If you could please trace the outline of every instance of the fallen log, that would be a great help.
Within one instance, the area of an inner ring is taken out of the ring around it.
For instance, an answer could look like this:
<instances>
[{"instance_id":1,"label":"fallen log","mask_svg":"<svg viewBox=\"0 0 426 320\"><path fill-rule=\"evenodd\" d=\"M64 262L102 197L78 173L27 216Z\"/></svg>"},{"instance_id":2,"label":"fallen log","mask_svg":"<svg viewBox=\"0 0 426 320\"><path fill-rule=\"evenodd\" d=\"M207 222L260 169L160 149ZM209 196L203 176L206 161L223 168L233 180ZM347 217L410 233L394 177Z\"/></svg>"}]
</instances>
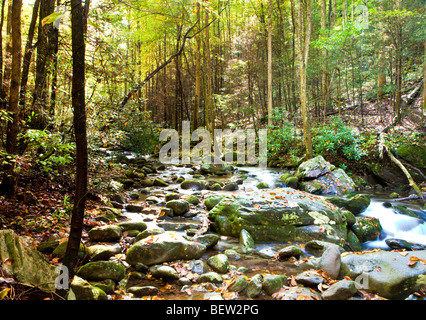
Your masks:
<instances>
[{"instance_id":1,"label":"fallen log","mask_svg":"<svg viewBox=\"0 0 426 320\"><path fill-rule=\"evenodd\" d=\"M391 198L390 202L397 202L413 200L418 200L426 197L426 193L423 193L423 197L422 198L419 196L412 195L412 196L402 198L392 199Z\"/></svg>"}]
</instances>

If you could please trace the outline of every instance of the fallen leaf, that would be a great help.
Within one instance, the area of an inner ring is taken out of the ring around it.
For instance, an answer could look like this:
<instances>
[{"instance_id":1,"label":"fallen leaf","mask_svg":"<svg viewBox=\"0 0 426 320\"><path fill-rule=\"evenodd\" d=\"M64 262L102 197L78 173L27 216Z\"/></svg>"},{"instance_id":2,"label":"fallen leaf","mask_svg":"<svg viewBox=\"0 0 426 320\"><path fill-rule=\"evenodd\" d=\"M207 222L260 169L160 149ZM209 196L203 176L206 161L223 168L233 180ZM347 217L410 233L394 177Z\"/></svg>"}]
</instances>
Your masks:
<instances>
[{"instance_id":1,"label":"fallen leaf","mask_svg":"<svg viewBox=\"0 0 426 320\"><path fill-rule=\"evenodd\" d=\"M5 288L7 289L2 289L4 290L0 291L0 300L2 300L6 297L10 290L10 288Z\"/></svg>"}]
</instances>

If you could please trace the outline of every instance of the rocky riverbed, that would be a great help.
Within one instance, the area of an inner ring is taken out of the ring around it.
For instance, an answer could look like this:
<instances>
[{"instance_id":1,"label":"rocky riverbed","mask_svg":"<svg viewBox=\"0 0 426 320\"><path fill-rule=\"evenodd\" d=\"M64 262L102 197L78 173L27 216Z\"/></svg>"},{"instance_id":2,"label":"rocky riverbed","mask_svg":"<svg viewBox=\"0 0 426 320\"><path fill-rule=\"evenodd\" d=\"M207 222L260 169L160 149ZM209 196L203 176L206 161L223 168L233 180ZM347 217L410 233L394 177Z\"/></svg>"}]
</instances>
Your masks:
<instances>
[{"instance_id":1,"label":"rocky riverbed","mask_svg":"<svg viewBox=\"0 0 426 320\"><path fill-rule=\"evenodd\" d=\"M319 157L302 165L294 173L255 168L234 168L228 165L181 166L171 165L166 166L150 161L140 161L118 181L110 183L125 190L110 194L108 205L98 209L96 218L98 225L88 230L87 239L81 247L81 256L84 262L72 281L69 299L170 299L217 300L275 299L290 300L304 299L315 300L376 299L423 299L426 289L426 246L401 239L386 239L390 246L385 250L364 248L365 242L377 240L384 234L379 218L364 215L372 200L366 195L343 195L356 189L352 180L342 169L338 169ZM38 246L39 251L52 254L60 260L67 245L53 240ZM3 230L0 244L2 261L13 255L9 246L10 236ZM419 226L425 223L420 217L416 217ZM18 269L11 267L10 274Z\"/></svg>"}]
</instances>

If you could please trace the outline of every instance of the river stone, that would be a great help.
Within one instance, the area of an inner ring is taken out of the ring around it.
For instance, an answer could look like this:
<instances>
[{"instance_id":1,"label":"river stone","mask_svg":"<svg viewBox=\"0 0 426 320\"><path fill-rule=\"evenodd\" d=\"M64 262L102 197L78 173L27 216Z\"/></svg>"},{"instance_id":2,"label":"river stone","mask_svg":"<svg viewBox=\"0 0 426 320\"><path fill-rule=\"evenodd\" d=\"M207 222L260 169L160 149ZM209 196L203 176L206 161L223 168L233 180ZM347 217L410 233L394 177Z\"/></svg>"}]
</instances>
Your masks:
<instances>
[{"instance_id":1,"label":"river stone","mask_svg":"<svg viewBox=\"0 0 426 320\"><path fill-rule=\"evenodd\" d=\"M356 222L351 228L352 230L359 240L361 242L376 240L381 233L382 229L380 222L377 218L369 217L356 217Z\"/></svg>"},{"instance_id":2,"label":"river stone","mask_svg":"<svg viewBox=\"0 0 426 320\"><path fill-rule=\"evenodd\" d=\"M311 241L307 242L305 246L305 250L317 256L321 256L327 248L331 247L335 247L342 253L346 251L340 246L333 243L315 240Z\"/></svg>"},{"instance_id":3,"label":"river stone","mask_svg":"<svg viewBox=\"0 0 426 320\"><path fill-rule=\"evenodd\" d=\"M88 233L88 235L91 241L100 242L112 242L116 241L120 239L122 235L122 230L119 226L115 225L108 225L104 226L100 226L92 228Z\"/></svg>"},{"instance_id":4,"label":"river stone","mask_svg":"<svg viewBox=\"0 0 426 320\"><path fill-rule=\"evenodd\" d=\"M172 209L175 216L176 215L182 215L187 212L188 212L190 207L188 202L184 200L171 200L166 203L166 207Z\"/></svg>"},{"instance_id":5,"label":"river stone","mask_svg":"<svg viewBox=\"0 0 426 320\"><path fill-rule=\"evenodd\" d=\"M218 273L214 272L206 272L208 273L201 274L197 281L199 283L207 282L219 284L223 282L223 280L221 276Z\"/></svg>"},{"instance_id":6,"label":"river stone","mask_svg":"<svg viewBox=\"0 0 426 320\"><path fill-rule=\"evenodd\" d=\"M247 297L252 298L259 296L262 290L263 280L263 276L260 274L256 274L258 275L253 276L248 284L246 293Z\"/></svg>"},{"instance_id":7,"label":"river stone","mask_svg":"<svg viewBox=\"0 0 426 320\"><path fill-rule=\"evenodd\" d=\"M208 159L210 163L206 163L206 158L203 159L203 163L200 165L200 169L203 174L222 175L226 175L231 174L233 170L232 166L224 162L219 158L217 156L213 156L209 159Z\"/></svg>"},{"instance_id":8,"label":"river stone","mask_svg":"<svg viewBox=\"0 0 426 320\"><path fill-rule=\"evenodd\" d=\"M341 264L341 255L340 250L339 250L335 247L330 247L325 250L320 259L319 262L318 268L324 270L322 271L326 271L329 276L333 279L337 279L340 270Z\"/></svg>"},{"instance_id":9,"label":"river stone","mask_svg":"<svg viewBox=\"0 0 426 320\"><path fill-rule=\"evenodd\" d=\"M274 275L268 274L263 276L263 279L262 288L266 294L271 295L281 289L283 286L287 281L287 277L284 275Z\"/></svg>"},{"instance_id":10,"label":"river stone","mask_svg":"<svg viewBox=\"0 0 426 320\"><path fill-rule=\"evenodd\" d=\"M223 274L228 272L230 268L229 263L228 257L224 254L218 254L211 257L207 260L207 264L215 271Z\"/></svg>"},{"instance_id":11,"label":"river stone","mask_svg":"<svg viewBox=\"0 0 426 320\"><path fill-rule=\"evenodd\" d=\"M157 294L159 290L158 289L157 287L153 286L144 286L140 287L138 286L134 286L132 287L131 287L126 290L127 292L132 294L136 297L139 298L145 296L152 296Z\"/></svg>"},{"instance_id":12,"label":"river stone","mask_svg":"<svg viewBox=\"0 0 426 320\"><path fill-rule=\"evenodd\" d=\"M135 213L142 212L144 209L144 207L139 205L131 204L127 204L125 207L125 209L126 211Z\"/></svg>"},{"instance_id":13,"label":"river stone","mask_svg":"<svg viewBox=\"0 0 426 320\"><path fill-rule=\"evenodd\" d=\"M189 266L193 272L194 272L201 275L202 274L208 272L208 270L207 266L205 262L201 260L192 260L191 262L190 260Z\"/></svg>"},{"instance_id":14,"label":"river stone","mask_svg":"<svg viewBox=\"0 0 426 320\"><path fill-rule=\"evenodd\" d=\"M347 175L343 169L339 168L327 174L320 177L316 179L307 181L303 181L300 183L301 189L313 194L325 195L332 194L336 194L340 195L347 192L351 192L355 191L355 184L351 178Z\"/></svg>"},{"instance_id":15,"label":"river stone","mask_svg":"<svg viewBox=\"0 0 426 320\"><path fill-rule=\"evenodd\" d=\"M256 188L261 189L269 189L270 187L267 183L263 182L261 182L257 184L256 187Z\"/></svg>"},{"instance_id":16,"label":"river stone","mask_svg":"<svg viewBox=\"0 0 426 320\"><path fill-rule=\"evenodd\" d=\"M149 270L154 277L159 278L163 278L169 280L175 280L179 279L179 275L175 269L169 266L159 265L155 265L151 267L150 266Z\"/></svg>"},{"instance_id":17,"label":"river stone","mask_svg":"<svg viewBox=\"0 0 426 320\"><path fill-rule=\"evenodd\" d=\"M70 285L71 290L68 295L68 300L106 300L108 299L106 294L103 290L98 287L93 286L89 283L80 277L76 276L75 275Z\"/></svg>"},{"instance_id":18,"label":"river stone","mask_svg":"<svg viewBox=\"0 0 426 320\"><path fill-rule=\"evenodd\" d=\"M385 240L386 244L392 249L405 249L409 251L416 250L426 250L426 246L412 242L407 241L402 239L389 238Z\"/></svg>"},{"instance_id":19,"label":"river stone","mask_svg":"<svg viewBox=\"0 0 426 320\"><path fill-rule=\"evenodd\" d=\"M204 205L206 206L207 210L210 210L224 198L226 196L216 195L211 195L207 197L206 197L204 201Z\"/></svg>"},{"instance_id":20,"label":"river stone","mask_svg":"<svg viewBox=\"0 0 426 320\"><path fill-rule=\"evenodd\" d=\"M107 294L112 294L114 293L115 285L114 281L110 279L106 279L106 280L94 282L89 282L90 284L91 285L100 289L106 293Z\"/></svg>"},{"instance_id":21,"label":"river stone","mask_svg":"<svg viewBox=\"0 0 426 320\"><path fill-rule=\"evenodd\" d=\"M367 209L370 204L371 200L370 199L367 195L360 194L352 197L348 199L340 197L331 197L327 199L330 202L341 208L345 209L351 212L356 215L357 215L363 212Z\"/></svg>"},{"instance_id":22,"label":"river stone","mask_svg":"<svg viewBox=\"0 0 426 320\"><path fill-rule=\"evenodd\" d=\"M307 288L299 286L294 286L290 287L286 286L283 286L280 290L272 295L273 299L280 300L291 300L289 301L296 300L321 300L321 297L319 293L309 288Z\"/></svg>"},{"instance_id":23,"label":"river stone","mask_svg":"<svg viewBox=\"0 0 426 320\"><path fill-rule=\"evenodd\" d=\"M55 272L55 267L49 264L49 263L42 253L31 247L24 238L20 237L12 230L0 230L0 270L2 275L11 275L18 281L27 284L37 286L45 290L55 290L54 282L57 275Z\"/></svg>"},{"instance_id":24,"label":"river stone","mask_svg":"<svg viewBox=\"0 0 426 320\"><path fill-rule=\"evenodd\" d=\"M111 257L121 252L121 248L120 244L116 243L117 244L109 245L102 245L100 244L87 247L87 251L90 257L91 261L107 260Z\"/></svg>"},{"instance_id":25,"label":"river stone","mask_svg":"<svg viewBox=\"0 0 426 320\"><path fill-rule=\"evenodd\" d=\"M60 242L59 238L51 238L46 241L42 242L37 246L37 250L43 253L50 254L51 254L60 243Z\"/></svg>"},{"instance_id":26,"label":"river stone","mask_svg":"<svg viewBox=\"0 0 426 320\"><path fill-rule=\"evenodd\" d=\"M228 182L230 183L226 183L224 187L223 186L222 190L227 191L233 191L238 190L238 184L235 182Z\"/></svg>"},{"instance_id":27,"label":"river stone","mask_svg":"<svg viewBox=\"0 0 426 320\"><path fill-rule=\"evenodd\" d=\"M57 258L63 258L65 255L68 243L68 240L66 240L64 241L58 245L52 253L52 257ZM87 254L88 254L87 249L81 242L80 244L78 254L78 258L83 259L85 258Z\"/></svg>"},{"instance_id":28,"label":"river stone","mask_svg":"<svg viewBox=\"0 0 426 320\"><path fill-rule=\"evenodd\" d=\"M306 180L315 179L326 174L331 172L335 167L328 162L320 155L316 157L302 163L298 168L295 176L301 180Z\"/></svg>"},{"instance_id":29,"label":"river stone","mask_svg":"<svg viewBox=\"0 0 426 320\"><path fill-rule=\"evenodd\" d=\"M419 259L426 260L426 250L421 250L417 251L410 251L405 253L384 251L365 253L361 254L346 253L342 255L342 264L339 277L347 276L356 281L358 276L362 276L365 280L361 283L369 291L375 292L380 296L389 299L404 299L414 292L426 286L426 264L422 263Z\"/></svg>"},{"instance_id":30,"label":"river stone","mask_svg":"<svg viewBox=\"0 0 426 320\"><path fill-rule=\"evenodd\" d=\"M255 243L253 239L248 231L244 229L242 229L240 233L239 241L242 247L243 254L244 253L246 253L255 248Z\"/></svg>"},{"instance_id":31,"label":"river stone","mask_svg":"<svg viewBox=\"0 0 426 320\"><path fill-rule=\"evenodd\" d=\"M354 281L346 280L341 280L331 285L327 290L322 293L322 298L325 300L346 300L350 298L357 293L357 289Z\"/></svg>"},{"instance_id":32,"label":"river stone","mask_svg":"<svg viewBox=\"0 0 426 320\"><path fill-rule=\"evenodd\" d=\"M345 212L322 198L316 197L308 193L289 188L271 189L271 193L267 191L261 191L249 195L243 194L236 197L225 197L208 212L212 227L219 233L228 236L239 237L241 230L246 229L255 241L277 241L306 242L312 240L320 240L340 244L345 242L348 232Z\"/></svg>"},{"instance_id":33,"label":"river stone","mask_svg":"<svg viewBox=\"0 0 426 320\"><path fill-rule=\"evenodd\" d=\"M152 236L160 234L165 232L165 230L161 228L154 228L152 229L148 229L141 232L136 236L135 240L136 242L146 238L150 236Z\"/></svg>"},{"instance_id":34,"label":"river stone","mask_svg":"<svg viewBox=\"0 0 426 320\"><path fill-rule=\"evenodd\" d=\"M198 259L203 255L206 249L206 246L200 243L186 240L182 235L174 232L165 232L138 241L129 248L127 252L126 260L129 264L134 265L137 263L142 263L148 265L158 264L169 261Z\"/></svg>"},{"instance_id":35,"label":"river stone","mask_svg":"<svg viewBox=\"0 0 426 320\"><path fill-rule=\"evenodd\" d=\"M143 231L147 229L147 226L145 222L134 222L128 221L130 222L123 222L118 224L118 225L123 231L136 230Z\"/></svg>"},{"instance_id":36,"label":"river stone","mask_svg":"<svg viewBox=\"0 0 426 320\"><path fill-rule=\"evenodd\" d=\"M302 253L302 251L299 247L292 245L293 246L288 246L279 250L278 253L278 259L281 260L286 260L292 257L294 257L298 259Z\"/></svg>"},{"instance_id":37,"label":"river stone","mask_svg":"<svg viewBox=\"0 0 426 320\"><path fill-rule=\"evenodd\" d=\"M168 183L159 178L158 178L154 180L153 185L156 186L160 187L164 187L168 186Z\"/></svg>"},{"instance_id":38,"label":"river stone","mask_svg":"<svg viewBox=\"0 0 426 320\"><path fill-rule=\"evenodd\" d=\"M168 193L170 194L166 194L165 197L166 202L173 200L175 200L179 199L180 195L177 193Z\"/></svg>"},{"instance_id":39,"label":"river stone","mask_svg":"<svg viewBox=\"0 0 426 320\"><path fill-rule=\"evenodd\" d=\"M324 280L317 271L313 270L309 270L301 273L296 276L295 279L298 284L302 284L302 285L310 287L317 288L319 284L323 283Z\"/></svg>"},{"instance_id":40,"label":"river stone","mask_svg":"<svg viewBox=\"0 0 426 320\"><path fill-rule=\"evenodd\" d=\"M193 205L198 205L200 201L201 200L197 197L193 195L192 195L187 198L187 202Z\"/></svg>"},{"instance_id":41,"label":"river stone","mask_svg":"<svg viewBox=\"0 0 426 320\"><path fill-rule=\"evenodd\" d=\"M184 189L201 190L205 189L205 186L203 182L196 180L184 180L180 185L181 188Z\"/></svg>"},{"instance_id":42,"label":"river stone","mask_svg":"<svg viewBox=\"0 0 426 320\"><path fill-rule=\"evenodd\" d=\"M77 270L77 275L82 278L89 281L97 281L101 280L110 279L118 282L123 279L126 275L126 270L124 266L120 263L109 261L96 261L94 262L90 262L84 265Z\"/></svg>"},{"instance_id":43,"label":"river stone","mask_svg":"<svg viewBox=\"0 0 426 320\"><path fill-rule=\"evenodd\" d=\"M247 287L248 283L248 282L245 276L239 276L234 279L232 284L228 287L228 291L231 292L242 292Z\"/></svg>"},{"instance_id":44,"label":"river stone","mask_svg":"<svg viewBox=\"0 0 426 320\"><path fill-rule=\"evenodd\" d=\"M205 234L201 235L195 236L191 240L202 244L206 246L208 248L206 249L212 248L217 244L219 240L219 236L215 234Z\"/></svg>"}]
</instances>

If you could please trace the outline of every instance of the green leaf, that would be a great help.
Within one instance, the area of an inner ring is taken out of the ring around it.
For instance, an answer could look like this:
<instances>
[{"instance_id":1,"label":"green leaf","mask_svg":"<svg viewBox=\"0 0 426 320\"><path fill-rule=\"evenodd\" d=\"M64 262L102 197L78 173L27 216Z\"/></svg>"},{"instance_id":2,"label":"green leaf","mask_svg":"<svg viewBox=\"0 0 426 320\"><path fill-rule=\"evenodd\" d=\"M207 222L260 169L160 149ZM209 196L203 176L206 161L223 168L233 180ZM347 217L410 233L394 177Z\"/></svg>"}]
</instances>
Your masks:
<instances>
[{"instance_id":1,"label":"green leaf","mask_svg":"<svg viewBox=\"0 0 426 320\"><path fill-rule=\"evenodd\" d=\"M57 20L62 18L64 14L63 12L55 12L45 17L42 21L42 26L55 22Z\"/></svg>"}]
</instances>

